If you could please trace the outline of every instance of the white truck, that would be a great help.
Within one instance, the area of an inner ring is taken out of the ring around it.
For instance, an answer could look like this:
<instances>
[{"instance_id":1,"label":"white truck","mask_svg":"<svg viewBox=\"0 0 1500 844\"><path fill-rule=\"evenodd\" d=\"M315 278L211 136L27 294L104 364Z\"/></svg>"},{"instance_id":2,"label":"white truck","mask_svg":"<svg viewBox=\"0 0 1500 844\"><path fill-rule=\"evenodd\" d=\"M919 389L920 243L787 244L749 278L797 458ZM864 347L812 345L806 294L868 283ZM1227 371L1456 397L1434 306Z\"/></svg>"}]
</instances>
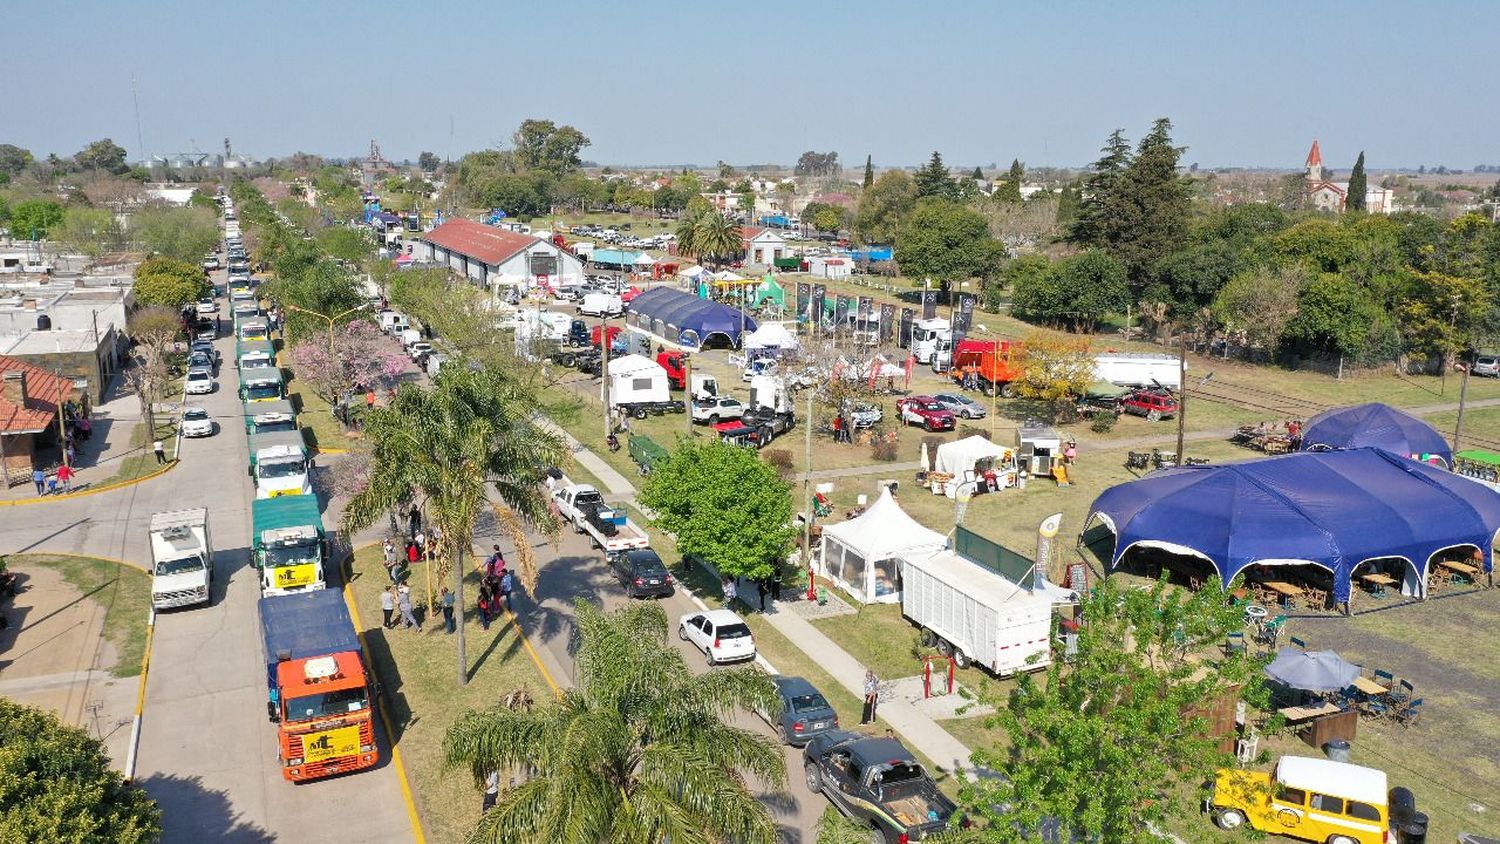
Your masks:
<instances>
[{"instance_id":1,"label":"white truck","mask_svg":"<svg viewBox=\"0 0 1500 844\"><path fill-rule=\"evenodd\" d=\"M292 495L312 495L309 455L300 430L251 434L250 439L250 473L255 485L255 498L261 499Z\"/></svg>"},{"instance_id":2,"label":"white truck","mask_svg":"<svg viewBox=\"0 0 1500 844\"><path fill-rule=\"evenodd\" d=\"M574 484L558 488L553 495L561 516L574 525L576 532L590 536L594 545L609 554L650 547L649 536L627 518L623 510L608 505L599 491L590 485Z\"/></svg>"},{"instance_id":3,"label":"white truck","mask_svg":"<svg viewBox=\"0 0 1500 844\"><path fill-rule=\"evenodd\" d=\"M910 349L917 363L930 364L942 340L951 344L952 334L949 319L926 319L913 322Z\"/></svg>"},{"instance_id":4,"label":"white truck","mask_svg":"<svg viewBox=\"0 0 1500 844\"><path fill-rule=\"evenodd\" d=\"M1096 356L1094 363L1094 380L1126 387L1147 387L1157 384L1172 390L1181 390L1181 373L1177 356L1146 353L1130 353L1108 352Z\"/></svg>"},{"instance_id":5,"label":"white truck","mask_svg":"<svg viewBox=\"0 0 1500 844\"><path fill-rule=\"evenodd\" d=\"M666 369L656 362L641 355L632 354L612 359L608 362L609 398L611 405L639 419L668 412L681 413L686 409L683 401L672 399L670 395L670 380Z\"/></svg>"},{"instance_id":6,"label":"white truck","mask_svg":"<svg viewBox=\"0 0 1500 844\"><path fill-rule=\"evenodd\" d=\"M213 572L212 549L208 523L208 512L204 507L152 514L149 527L151 549L153 558L152 581L152 605L157 610L209 603Z\"/></svg>"},{"instance_id":7,"label":"white truck","mask_svg":"<svg viewBox=\"0 0 1500 844\"><path fill-rule=\"evenodd\" d=\"M1047 667L1051 661L1050 641L1052 604L1049 597L1028 590L950 549L902 560L902 614L921 630L923 644L936 647L944 656L951 656L959 667L977 664L1000 678Z\"/></svg>"}]
</instances>

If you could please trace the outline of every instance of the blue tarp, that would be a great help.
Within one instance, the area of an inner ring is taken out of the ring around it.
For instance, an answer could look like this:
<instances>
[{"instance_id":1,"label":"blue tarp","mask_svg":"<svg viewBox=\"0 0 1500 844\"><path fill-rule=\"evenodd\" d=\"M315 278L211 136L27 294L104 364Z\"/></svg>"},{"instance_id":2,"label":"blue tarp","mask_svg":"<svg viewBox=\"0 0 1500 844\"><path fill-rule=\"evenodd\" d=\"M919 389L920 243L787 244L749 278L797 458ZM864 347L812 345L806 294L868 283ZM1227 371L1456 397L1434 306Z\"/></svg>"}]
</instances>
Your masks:
<instances>
[{"instance_id":1,"label":"blue tarp","mask_svg":"<svg viewBox=\"0 0 1500 844\"><path fill-rule=\"evenodd\" d=\"M1443 436L1425 421L1382 403L1371 403L1327 411L1309 419L1302 433L1301 450L1336 450L1370 446L1384 449L1398 455L1421 460L1424 455L1440 458L1444 467L1451 467L1453 455L1450 446Z\"/></svg>"},{"instance_id":2,"label":"blue tarp","mask_svg":"<svg viewBox=\"0 0 1500 844\"><path fill-rule=\"evenodd\" d=\"M275 688L278 656L284 652L289 659L301 659L349 651L360 652L360 645L341 589L324 589L315 591L260 598L258 606L269 690Z\"/></svg>"},{"instance_id":3,"label":"blue tarp","mask_svg":"<svg viewBox=\"0 0 1500 844\"><path fill-rule=\"evenodd\" d=\"M1233 464L1171 468L1108 489L1093 502L1089 523L1098 515L1115 532L1116 544L1109 566L1112 570L1133 546L1157 547L1207 558L1226 583L1249 565L1314 564L1333 573L1334 601L1348 601L1354 569L1364 561L1398 556L1409 563L1420 589L1424 589L1431 557L1446 549L1470 546L1483 552L1483 570L1491 571L1491 547L1500 528L1500 495L1463 477L1371 447L1341 451L1300 453Z\"/></svg>"},{"instance_id":4,"label":"blue tarp","mask_svg":"<svg viewBox=\"0 0 1500 844\"><path fill-rule=\"evenodd\" d=\"M703 345L715 334L722 334L731 345L737 348L741 345L741 330L747 333L755 331L759 326L754 319L727 305L699 298L689 293L667 287L656 287L642 293L630 302L628 320L631 325L685 346L695 347Z\"/></svg>"}]
</instances>

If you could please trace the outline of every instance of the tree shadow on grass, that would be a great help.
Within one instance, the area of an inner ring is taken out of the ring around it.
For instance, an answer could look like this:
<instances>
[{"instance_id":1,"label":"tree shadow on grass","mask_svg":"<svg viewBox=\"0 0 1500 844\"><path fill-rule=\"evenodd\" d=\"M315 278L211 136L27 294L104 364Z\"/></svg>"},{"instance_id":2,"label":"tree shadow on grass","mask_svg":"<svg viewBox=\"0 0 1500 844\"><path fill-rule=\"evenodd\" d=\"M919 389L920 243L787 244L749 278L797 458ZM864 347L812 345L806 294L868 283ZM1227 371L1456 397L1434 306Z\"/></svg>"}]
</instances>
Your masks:
<instances>
[{"instance_id":1,"label":"tree shadow on grass","mask_svg":"<svg viewBox=\"0 0 1500 844\"><path fill-rule=\"evenodd\" d=\"M181 777L168 774L156 774L136 781L161 808L163 828L162 842L199 842L212 841L221 844L270 844L278 839L273 834L253 823L244 820L231 803L227 792L206 788L199 777Z\"/></svg>"}]
</instances>

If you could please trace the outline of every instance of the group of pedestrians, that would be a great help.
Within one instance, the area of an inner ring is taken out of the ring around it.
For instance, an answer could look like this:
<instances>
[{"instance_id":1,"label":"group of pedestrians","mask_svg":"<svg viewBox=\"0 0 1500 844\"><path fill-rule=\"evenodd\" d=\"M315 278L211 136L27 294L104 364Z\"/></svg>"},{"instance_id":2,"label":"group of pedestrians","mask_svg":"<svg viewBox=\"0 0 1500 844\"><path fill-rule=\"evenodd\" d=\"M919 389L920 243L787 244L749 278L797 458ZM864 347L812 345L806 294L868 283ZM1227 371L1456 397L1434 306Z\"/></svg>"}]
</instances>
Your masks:
<instances>
[{"instance_id":1,"label":"group of pedestrians","mask_svg":"<svg viewBox=\"0 0 1500 844\"><path fill-rule=\"evenodd\" d=\"M767 610L767 597L769 596L773 603L781 600L781 580L779 576L774 575L752 581L755 584L759 601L759 608L762 613ZM726 576L721 578L721 588L726 606L732 606L739 597L738 592L738 585L735 579ZM748 610L752 607L746 599L743 603Z\"/></svg>"},{"instance_id":2,"label":"group of pedestrians","mask_svg":"<svg viewBox=\"0 0 1500 844\"><path fill-rule=\"evenodd\" d=\"M57 468L55 472L50 475L42 469L35 469L31 476L39 496L59 492L70 493L72 489L72 480L76 474L71 465L64 463Z\"/></svg>"},{"instance_id":3,"label":"group of pedestrians","mask_svg":"<svg viewBox=\"0 0 1500 844\"><path fill-rule=\"evenodd\" d=\"M492 554L486 559L481 572L481 583L477 605L479 610L482 629L488 630L491 622L500 615L502 606L507 611L511 610L515 579L514 573L509 570L503 555L498 545L494 545Z\"/></svg>"}]
</instances>

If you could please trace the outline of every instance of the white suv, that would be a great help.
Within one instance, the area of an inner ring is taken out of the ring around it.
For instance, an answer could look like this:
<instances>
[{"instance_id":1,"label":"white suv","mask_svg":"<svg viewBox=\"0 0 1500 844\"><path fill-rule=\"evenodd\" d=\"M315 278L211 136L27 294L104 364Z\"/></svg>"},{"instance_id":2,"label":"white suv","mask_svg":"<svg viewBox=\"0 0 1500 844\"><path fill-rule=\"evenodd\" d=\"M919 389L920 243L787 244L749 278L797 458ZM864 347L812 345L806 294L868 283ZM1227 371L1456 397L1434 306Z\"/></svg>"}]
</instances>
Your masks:
<instances>
[{"instance_id":1,"label":"white suv","mask_svg":"<svg viewBox=\"0 0 1500 844\"><path fill-rule=\"evenodd\" d=\"M715 396L697 399L692 400L692 417L694 421L705 422L711 425L723 420L736 419L741 418L744 412L744 405L736 399L729 397Z\"/></svg>"},{"instance_id":2,"label":"white suv","mask_svg":"<svg viewBox=\"0 0 1500 844\"><path fill-rule=\"evenodd\" d=\"M694 613L683 616L679 625L679 637L703 651L710 665L736 661L753 660L756 656L756 649L750 628L738 615L728 610L721 609Z\"/></svg>"}]
</instances>

